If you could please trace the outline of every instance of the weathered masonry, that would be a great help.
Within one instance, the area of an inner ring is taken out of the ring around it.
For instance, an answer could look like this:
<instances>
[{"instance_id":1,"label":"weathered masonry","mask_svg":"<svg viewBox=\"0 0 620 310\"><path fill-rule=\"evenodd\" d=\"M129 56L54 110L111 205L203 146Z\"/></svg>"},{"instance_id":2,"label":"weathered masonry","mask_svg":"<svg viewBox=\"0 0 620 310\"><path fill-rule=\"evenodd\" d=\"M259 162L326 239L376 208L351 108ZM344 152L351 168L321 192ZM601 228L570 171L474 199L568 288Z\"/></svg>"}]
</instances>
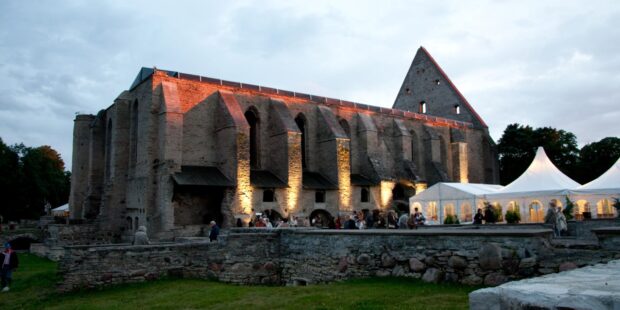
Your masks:
<instances>
[{"instance_id":1,"label":"weathered masonry","mask_svg":"<svg viewBox=\"0 0 620 310\"><path fill-rule=\"evenodd\" d=\"M332 218L356 210L384 210L395 206L407 209L407 197L431 184L441 181L498 183L497 156L486 125L424 48L420 48L392 109L378 107L324 97L169 71L143 68L130 88L119 95L111 106L95 115L78 115L75 120L71 199L71 217L95 222L103 230L129 235L140 225L147 225L150 232L160 239L199 235L210 220L216 220L226 226L247 222L252 213L270 211L270 215Z\"/></svg>"}]
</instances>

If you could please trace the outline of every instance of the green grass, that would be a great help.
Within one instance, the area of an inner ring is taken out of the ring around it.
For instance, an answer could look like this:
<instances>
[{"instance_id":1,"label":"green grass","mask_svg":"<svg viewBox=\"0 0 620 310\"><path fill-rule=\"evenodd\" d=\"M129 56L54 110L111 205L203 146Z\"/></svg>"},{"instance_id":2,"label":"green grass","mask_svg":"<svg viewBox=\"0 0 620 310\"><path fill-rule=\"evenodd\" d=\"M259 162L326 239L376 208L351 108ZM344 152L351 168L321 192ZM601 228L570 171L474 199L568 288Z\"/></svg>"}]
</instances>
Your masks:
<instances>
[{"instance_id":1,"label":"green grass","mask_svg":"<svg viewBox=\"0 0 620 310\"><path fill-rule=\"evenodd\" d=\"M156 309L198 309L202 308L217 309L342 309L466 309L468 304L468 293L476 288L454 285L441 285L429 284L416 280L400 278L378 278L354 280L338 283L300 287L246 286L238 286L205 280L189 279L168 279L145 283L121 285L104 289L79 292L61 295L53 291L56 281L56 263L27 254L21 254L21 267L14 275L15 280L10 292L0 294L0 309L137 309L141 308Z\"/></svg>"}]
</instances>

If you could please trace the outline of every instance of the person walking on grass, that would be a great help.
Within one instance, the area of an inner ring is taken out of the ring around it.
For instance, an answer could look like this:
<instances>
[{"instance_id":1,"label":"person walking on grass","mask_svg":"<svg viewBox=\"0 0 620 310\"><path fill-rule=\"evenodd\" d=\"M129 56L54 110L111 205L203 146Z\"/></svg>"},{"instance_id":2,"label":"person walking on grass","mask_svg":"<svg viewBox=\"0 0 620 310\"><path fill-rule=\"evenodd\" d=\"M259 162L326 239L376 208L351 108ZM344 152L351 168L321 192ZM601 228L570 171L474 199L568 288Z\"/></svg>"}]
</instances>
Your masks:
<instances>
[{"instance_id":1,"label":"person walking on grass","mask_svg":"<svg viewBox=\"0 0 620 310\"><path fill-rule=\"evenodd\" d=\"M12 272L18 268L19 262L17 254L11 247L10 243L4 243L4 251L0 255L0 262L2 262L2 266L0 272L2 292L7 292L9 291L12 279Z\"/></svg>"}]
</instances>

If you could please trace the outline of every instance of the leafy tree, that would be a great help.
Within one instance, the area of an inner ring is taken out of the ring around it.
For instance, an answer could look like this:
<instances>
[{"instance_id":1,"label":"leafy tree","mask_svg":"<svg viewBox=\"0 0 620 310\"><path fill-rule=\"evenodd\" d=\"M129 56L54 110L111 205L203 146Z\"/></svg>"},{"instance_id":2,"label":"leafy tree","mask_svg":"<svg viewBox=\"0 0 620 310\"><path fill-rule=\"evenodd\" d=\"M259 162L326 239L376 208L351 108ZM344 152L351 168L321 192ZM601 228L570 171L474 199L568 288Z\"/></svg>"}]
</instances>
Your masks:
<instances>
[{"instance_id":1,"label":"leafy tree","mask_svg":"<svg viewBox=\"0 0 620 310\"><path fill-rule=\"evenodd\" d=\"M620 138L614 137L608 137L599 141L585 145L580 151L579 173L576 180L583 184L592 181L601 175L611 167L620 157Z\"/></svg>"},{"instance_id":2,"label":"leafy tree","mask_svg":"<svg viewBox=\"0 0 620 310\"><path fill-rule=\"evenodd\" d=\"M11 207L19 204L19 196L15 194L19 191L19 176L20 172L19 167L19 158L17 153L3 142L0 137L0 197L2 197L2 201L0 204L0 213L4 218L5 220L12 219L10 212Z\"/></svg>"},{"instance_id":3,"label":"leafy tree","mask_svg":"<svg viewBox=\"0 0 620 310\"><path fill-rule=\"evenodd\" d=\"M0 212L6 220L31 219L37 218L43 214L46 200L54 207L64 204L68 201L70 189L70 173L65 171L64 162L58 153L49 146L44 146L33 148L20 144L9 147L0 140L0 192L3 198L0 208Z\"/></svg>"},{"instance_id":4,"label":"leafy tree","mask_svg":"<svg viewBox=\"0 0 620 310\"><path fill-rule=\"evenodd\" d=\"M525 171L535 156L536 150L538 146L542 146L552 162L563 172L572 177L576 175L579 152L575 135L572 133L549 127L544 127L535 129L529 126L517 124L508 125L498 143L498 147L500 170L500 180L501 184L506 185L513 181Z\"/></svg>"}]
</instances>

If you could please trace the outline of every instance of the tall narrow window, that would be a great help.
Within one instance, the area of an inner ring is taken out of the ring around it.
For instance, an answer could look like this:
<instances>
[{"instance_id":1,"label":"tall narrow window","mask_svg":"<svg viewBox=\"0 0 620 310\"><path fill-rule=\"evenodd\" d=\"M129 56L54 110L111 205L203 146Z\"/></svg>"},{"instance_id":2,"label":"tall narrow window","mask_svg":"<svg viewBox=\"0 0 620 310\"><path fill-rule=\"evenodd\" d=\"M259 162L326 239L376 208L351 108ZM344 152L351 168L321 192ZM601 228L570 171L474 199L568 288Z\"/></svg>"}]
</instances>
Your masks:
<instances>
[{"instance_id":1,"label":"tall narrow window","mask_svg":"<svg viewBox=\"0 0 620 310\"><path fill-rule=\"evenodd\" d=\"M369 189L365 187L364 186L361 190L361 194L360 201L363 202L369 202Z\"/></svg>"},{"instance_id":2,"label":"tall narrow window","mask_svg":"<svg viewBox=\"0 0 620 310\"><path fill-rule=\"evenodd\" d=\"M454 113L458 115L459 114L461 113L460 109L460 105L456 104L458 105L454 105Z\"/></svg>"},{"instance_id":3,"label":"tall narrow window","mask_svg":"<svg viewBox=\"0 0 620 310\"><path fill-rule=\"evenodd\" d=\"M250 166L255 169L260 167L259 154L259 120L257 116L256 112L251 109L245 112L245 117L250 127Z\"/></svg>"},{"instance_id":4,"label":"tall narrow window","mask_svg":"<svg viewBox=\"0 0 620 310\"><path fill-rule=\"evenodd\" d=\"M130 163L131 167L135 169L137 163L138 129L138 102L139 101L135 100L132 106L131 113L131 136L130 141L131 145L130 152Z\"/></svg>"},{"instance_id":5,"label":"tall narrow window","mask_svg":"<svg viewBox=\"0 0 620 310\"><path fill-rule=\"evenodd\" d=\"M325 191L316 191L315 194L315 203L325 203Z\"/></svg>"},{"instance_id":6,"label":"tall narrow window","mask_svg":"<svg viewBox=\"0 0 620 310\"><path fill-rule=\"evenodd\" d=\"M274 190L270 189L265 189L263 192L263 197L262 201L265 202L274 202L275 200L274 194Z\"/></svg>"},{"instance_id":7,"label":"tall narrow window","mask_svg":"<svg viewBox=\"0 0 620 310\"><path fill-rule=\"evenodd\" d=\"M425 101L421 101L419 104L419 108L418 112L422 114L426 114L427 112L427 108L426 103Z\"/></svg>"},{"instance_id":8,"label":"tall narrow window","mask_svg":"<svg viewBox=\"0 0 620 310\"><path fill-rule=\"evenodd\" d=\"M295 119L295 121L301 133L301 151L302 163L302 167L305 168L307 167L306 150L306 125L305 118L303 114L299 114Z\"/></svg>"}]
</instances>

